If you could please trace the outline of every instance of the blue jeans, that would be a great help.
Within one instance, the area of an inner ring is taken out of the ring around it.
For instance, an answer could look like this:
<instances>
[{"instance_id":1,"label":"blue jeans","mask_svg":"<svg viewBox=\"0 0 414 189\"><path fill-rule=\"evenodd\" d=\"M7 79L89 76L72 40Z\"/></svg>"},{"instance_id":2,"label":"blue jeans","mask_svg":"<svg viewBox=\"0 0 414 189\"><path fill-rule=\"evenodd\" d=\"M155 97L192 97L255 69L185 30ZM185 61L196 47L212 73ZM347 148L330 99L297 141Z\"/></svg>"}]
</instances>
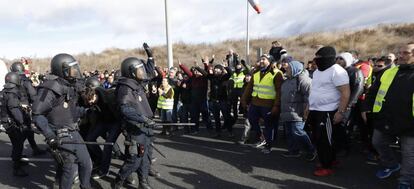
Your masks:
<instances>
[{"instance_id":1,"label":"blue jeans","mask_svg":"<svg viewBox=\"0 0 414 189\"><path fill-rule=\"evenodd\" d=\"M263 107L252 105L250 105L248 112L248 118L252 129L256 131L258 134L262 134L259 123L259 119L262 118L264 121L265 128L264 132L264 136L266 140L268 147L270 147L274 139L274 136L278 136L274 133L277 133L278 122L278 118L274 117L271 116L271 107Z\"/></svg>"},{"instance_id":2,"label":"blue jeans","mask_svg":"<svg viewBox=\"0 0 414 189\"><path fill-rule=\"evenodd\" d=\"M414 186L414 137L410 136L400 136L401 150L401 164L400 177L398 181L408 183ZM388 146L395 141L396 136L393 136L375 129L372 139L372 142L375 148L378 152L380 156L381 164L385 167L389 168L395 166L400 162L395 155L393 150Z\"/></svg>"},{"instance_id":3,"label":"blue jeans","mask_svg":"<svg viewBox=\"0 0 414 189\"><path fill-rule=\"evenodd\" d=\"M161 121L165 123L169 123L173 121L172 118L172 114L173 110L171 109L160 109L160 115Z\"/></svg>"},{"instance_id":4,"label":"blue jeans","mask_svg":"<svg viewBox=\"0 0 414 189\"><path fill-rule=\"evenodd\" d=\"M309 137L305 131L304 130L304 122L300 121L294 121L290 122L284 122L283 124L286 134L288 147L288 151L292 153L299 153L300 149L304 149L307 153L314 153L315 150Z\"/></svg>"}]
</instances>

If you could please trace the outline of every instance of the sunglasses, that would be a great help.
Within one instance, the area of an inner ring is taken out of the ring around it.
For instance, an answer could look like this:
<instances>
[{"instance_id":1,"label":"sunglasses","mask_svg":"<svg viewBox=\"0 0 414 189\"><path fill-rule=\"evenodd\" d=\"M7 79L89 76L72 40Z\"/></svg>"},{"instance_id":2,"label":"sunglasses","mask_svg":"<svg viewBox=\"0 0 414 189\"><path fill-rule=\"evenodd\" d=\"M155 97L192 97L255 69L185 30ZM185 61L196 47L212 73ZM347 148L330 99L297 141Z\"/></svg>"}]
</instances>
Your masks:
<instances>
[{"instance_id":1,"label":"sunglasses","mask_svg":"<svg viewBox=\"0 0 414 189\"><path fill-rule=\"evenodd\" d=\"M386 65L375 65L375 67L381 68L385 66Z\"/></svg>"}]
</instances>

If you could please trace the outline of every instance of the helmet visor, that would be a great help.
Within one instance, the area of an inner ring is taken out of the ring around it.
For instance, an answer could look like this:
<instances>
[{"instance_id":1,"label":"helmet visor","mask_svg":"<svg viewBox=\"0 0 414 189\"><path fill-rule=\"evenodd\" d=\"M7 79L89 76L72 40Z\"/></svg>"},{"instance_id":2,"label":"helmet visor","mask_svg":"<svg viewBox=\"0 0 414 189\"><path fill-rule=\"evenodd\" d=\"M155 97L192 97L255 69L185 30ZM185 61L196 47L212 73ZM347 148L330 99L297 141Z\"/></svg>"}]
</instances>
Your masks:
<instances>
[{"instance_id":1,"label":"helmet visor","mask_svg":"<svg viewBox=\"0 0 414 189\"><path fill-rule=\"evenodd\" d=\"M66 68L64 68L64 75L68 77L69 78L75 79L79 79L83 77L82 76L80 69L79 64L76 60L75 62L68 63Z\"/></svg>"},{"instance_id":2,"label":"helmet visor","mask_svg":"<svg viewBox=\"0 0 414 189\"><path fill-rule=\"evenodd\" d=\"M139 65L135 65L133 68L133 72L137 80L146 80L148 78L147 74L145 70L144 64L137 64Z\"/></svg>"}]
</instances>

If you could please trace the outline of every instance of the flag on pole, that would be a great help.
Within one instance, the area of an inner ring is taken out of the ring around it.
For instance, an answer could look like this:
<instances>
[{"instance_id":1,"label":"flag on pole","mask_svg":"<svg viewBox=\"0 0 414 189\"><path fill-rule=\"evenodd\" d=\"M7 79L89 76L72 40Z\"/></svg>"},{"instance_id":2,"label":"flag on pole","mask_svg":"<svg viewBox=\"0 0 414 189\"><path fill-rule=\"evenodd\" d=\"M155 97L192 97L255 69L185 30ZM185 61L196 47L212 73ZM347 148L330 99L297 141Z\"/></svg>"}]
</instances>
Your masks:
<instances>
[{"instance_id":1,"label":"flag on pole","mask_svg":"<svg viewBox=\"0 0 414 189\"><path fill-rule=\"evenodd\" d=\"M248 0L248 1L258 14L260 14L262 11L261 6L260 8L259 1L257 0Z\"/></svg>"}]
</instances>

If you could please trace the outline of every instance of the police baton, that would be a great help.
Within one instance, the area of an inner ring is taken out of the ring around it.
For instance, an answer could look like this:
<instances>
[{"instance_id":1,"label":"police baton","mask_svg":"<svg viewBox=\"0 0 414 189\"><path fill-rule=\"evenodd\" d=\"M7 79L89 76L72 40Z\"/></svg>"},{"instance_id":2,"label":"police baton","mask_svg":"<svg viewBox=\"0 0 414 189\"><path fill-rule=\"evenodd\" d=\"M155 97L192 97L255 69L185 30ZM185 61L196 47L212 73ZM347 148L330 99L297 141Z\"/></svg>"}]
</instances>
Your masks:
<instances>
[{"instance_id":1,"label":"police baton","mask_svg":"<svg viewBox=\"0 0 414 189\"><path fill-rule=\"evenodd\" d=\"M168 158L157 148L151 143L151 147L153 147L153 149L157 151L160 155L166 159Z\"/></svg>"},{"instance_id":2,"label":"police baton","mask_svg":"<svg viewBox=\"0 0 414 189\"><path fill-rule=\"evenodd\" d=\"M64 141L60 143L63 144L74 144L83 145L81 144L90 145L109 145L111 146L115 144L111 142L76 142Z\"/></svg>"}]
</instances>

